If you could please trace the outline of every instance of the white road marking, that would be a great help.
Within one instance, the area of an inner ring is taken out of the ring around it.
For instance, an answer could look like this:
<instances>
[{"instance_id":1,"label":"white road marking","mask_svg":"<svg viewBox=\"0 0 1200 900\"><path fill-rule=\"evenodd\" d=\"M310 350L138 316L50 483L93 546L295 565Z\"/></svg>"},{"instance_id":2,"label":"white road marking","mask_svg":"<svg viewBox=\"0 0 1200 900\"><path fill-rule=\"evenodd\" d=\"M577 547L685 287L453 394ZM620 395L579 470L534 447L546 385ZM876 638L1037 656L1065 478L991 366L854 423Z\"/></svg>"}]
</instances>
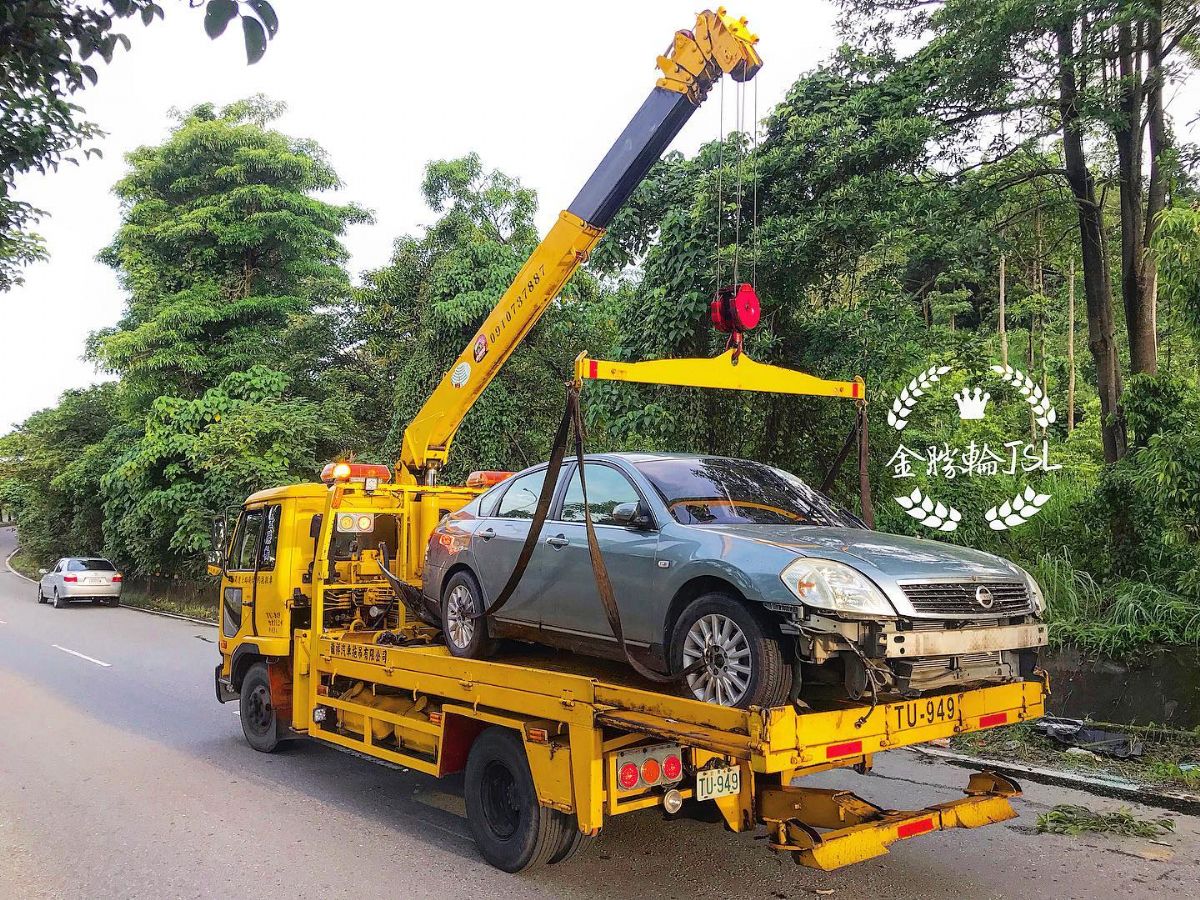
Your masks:
<instances>
[{"instance_id":1,"label":"white road marking","mask_svg":"<svg viewBox=\"0 0 1200 900\"><path fill-rule=\"evenodd\" d=\"M6 621L2 620L0 620L0 625L6 625L7 623Z\"/></svg>"},{"instance_id":2,"label":"white road marking","mask_svg":"<svg viewBox=\"0 0 1200 900\"><path fill-rule=\"evenodd\" d=\"M54 648L72 655L83 659L103 667L111 667L111 664L86 655L74 650L56 644L52 644Z\"/></svg>"}]
</instances>

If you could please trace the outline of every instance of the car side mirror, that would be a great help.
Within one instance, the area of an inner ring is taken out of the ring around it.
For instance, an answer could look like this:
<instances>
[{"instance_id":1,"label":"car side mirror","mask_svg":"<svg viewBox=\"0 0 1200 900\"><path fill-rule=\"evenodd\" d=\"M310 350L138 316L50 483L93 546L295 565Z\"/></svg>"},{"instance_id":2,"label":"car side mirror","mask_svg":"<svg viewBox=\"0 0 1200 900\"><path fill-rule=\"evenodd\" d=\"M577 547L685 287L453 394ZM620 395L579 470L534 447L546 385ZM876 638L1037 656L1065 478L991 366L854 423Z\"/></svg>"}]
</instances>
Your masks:
<instances>
[{"instance_id":1,"label":"car side mirror","mask_svg":"<svg viewBox=\"0 0 1200 900\"><path fill-rule=\"evenodd\" d=\"M49 570L45 568L38 568L38 573L43 576L49 573Z\"/></svg>"},{"instance_id":2,"label":"car side mirror","mask_svg":"<svg viewBox=\"0 0 1200 900\"><path fill-rule=\"evenodd\" d=\"M649 510L643 501L621 503L612 510L611 517L616 524L626 527L645 529L651 527L652 521Z\"/></svg>"}]
</instances>

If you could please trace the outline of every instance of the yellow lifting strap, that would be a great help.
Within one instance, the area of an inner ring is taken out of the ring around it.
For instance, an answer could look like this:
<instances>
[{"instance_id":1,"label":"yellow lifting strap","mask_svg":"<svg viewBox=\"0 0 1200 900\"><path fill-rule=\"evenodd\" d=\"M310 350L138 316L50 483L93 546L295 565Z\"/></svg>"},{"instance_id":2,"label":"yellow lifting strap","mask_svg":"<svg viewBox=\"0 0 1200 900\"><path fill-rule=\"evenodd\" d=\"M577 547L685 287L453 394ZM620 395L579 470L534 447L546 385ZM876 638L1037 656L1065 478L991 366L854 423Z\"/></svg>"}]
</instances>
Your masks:
<instances>
[{"instance_id":1,"label":"yellow lifting strap","mask_svg":"<svg viewBox=\"0 0 1200 900\"><path fill-rule=\"evenodd\" d=\"M865 382L860 376L851 381L824 380L802 372L755 362L744 353L731 349L714 358L691 358L655 360L640 362L620 362L593 359L582 353L577 357L575 365L575 381L578 386L585 380L612 380L667 385L765 392L865 400Z\"/></svg>"}]
</instances>

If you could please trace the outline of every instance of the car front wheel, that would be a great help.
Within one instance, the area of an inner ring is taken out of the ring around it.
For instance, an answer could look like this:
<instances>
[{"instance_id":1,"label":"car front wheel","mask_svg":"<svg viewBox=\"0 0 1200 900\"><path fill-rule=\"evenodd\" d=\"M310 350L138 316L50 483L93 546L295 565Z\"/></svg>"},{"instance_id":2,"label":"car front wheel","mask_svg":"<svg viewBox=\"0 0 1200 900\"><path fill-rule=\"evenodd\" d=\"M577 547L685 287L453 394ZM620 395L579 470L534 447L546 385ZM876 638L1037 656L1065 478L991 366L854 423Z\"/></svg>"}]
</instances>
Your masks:
<instances>
[{"instance_id":1,"label":"car front wheel","mask_svg":"<svg viewBox=\"0 0 1200 900\"><path fill-rule=\"evenodd\" d=\"M685 696L705 702L739 708L780 706L786 702L791 686L791 668L786 661L780 639L771 633L770 626L738 598L719 591L700 596L686 608L675 627L671 647L672 671L680 672L695 667L694 671L684 677L682 685Z\"/></svg>"}]
</instances>

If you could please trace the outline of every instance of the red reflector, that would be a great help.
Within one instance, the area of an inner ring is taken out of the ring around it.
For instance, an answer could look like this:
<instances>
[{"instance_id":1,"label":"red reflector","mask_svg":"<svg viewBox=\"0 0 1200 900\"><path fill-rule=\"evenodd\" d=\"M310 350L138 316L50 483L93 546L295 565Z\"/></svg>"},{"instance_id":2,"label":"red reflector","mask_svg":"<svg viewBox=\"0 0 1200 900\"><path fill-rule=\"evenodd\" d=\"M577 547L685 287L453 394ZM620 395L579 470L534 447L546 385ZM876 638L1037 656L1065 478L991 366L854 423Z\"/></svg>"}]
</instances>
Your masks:
<instances>
[{"instance_id":1,"label":"red reflector","mask_svg":"<svg viewBox=\"0 0 1200 900\"><path fill-rule=\"evenodd\" d=\"M78 575L63 575L63 581L69 583L74 583L78 582Z\"/></svg>"},{"instance_id":2,"label":"red reflector","mask_svg":"<svg viewBox=\"0 0 1200 900\"><path fill-rule=\"evenodd\" d=\"M858 398L860 395L860 386L858 382L854 382L852 386L852 398Z\"/></svg>"},{"instance_id":3,"label":"red reflector","mask_svg":"<svg viewBox=\"0 0 1200 900\"><path fill-rule=\"evenodd\" d=\"M588 377L592 379L598 378L598 362L595 360L589 360L589 368Z\"/></svg>"},{"instance_id":4,"label":"red reflector","mask_svg":"<svg viewBox=\"0 0 1200 900\"><path fill-rule=\"evenodd\" d=\"M984 728L1004 724L1008 721L1008 712L1002 712L981 717L979 721L979 727Z\"/></svg>"},{"instance_id":5,"label":"red reflector","mask_svg":"<svg viewBox=\"0 0 1200 900\"><path fill-rule=\"evenodd\" d=\"M621 787L626 790L631 790L638 784L639 776L638 766L631 762L623 765L620 770L618 778Z\"/></svg>"},{"instance_id":6,"label":"red reflector","mask_svg":"<svg viewBox=\"0 0 1200 900\"><path fill-rule=\"evenodd\" d=\"M121 574L114 574L111 579L112 583L120 583L124 580Z\"/></svg>"},{"instance_id":7,"label":"red reflector","mask_svg":"<svg viewBox=\"0 0 1200 900\"><path fill-rule=\"evenodd\" d=\"M861 740L835 745L830 745L826 750L826 758L829 759L857 754L861 754L863 745Z\"/></svg>"},{"instance_id":8,"label":"red reflector","mask_svg":"<svg viewBox=\"0 0 1200 900\"><path fill-rule=\"evenodd\" d=\"M898 838L906 838L925 833L934 830L934 823L932 818L928 818L902 824L897 829L897 834Z\"/></svg>"},{"instance_id":9,"label":"red reflector","mask_svg":"<svg viewBox=\"0 0 1200 900\"><path fill-rule=\"evenodd\" d=\"M673 754L666 757L662 765L662 771L664 779L668 781L676 781L682 776L682 763L679 756Z\"/></svg>"}]
</instances>

